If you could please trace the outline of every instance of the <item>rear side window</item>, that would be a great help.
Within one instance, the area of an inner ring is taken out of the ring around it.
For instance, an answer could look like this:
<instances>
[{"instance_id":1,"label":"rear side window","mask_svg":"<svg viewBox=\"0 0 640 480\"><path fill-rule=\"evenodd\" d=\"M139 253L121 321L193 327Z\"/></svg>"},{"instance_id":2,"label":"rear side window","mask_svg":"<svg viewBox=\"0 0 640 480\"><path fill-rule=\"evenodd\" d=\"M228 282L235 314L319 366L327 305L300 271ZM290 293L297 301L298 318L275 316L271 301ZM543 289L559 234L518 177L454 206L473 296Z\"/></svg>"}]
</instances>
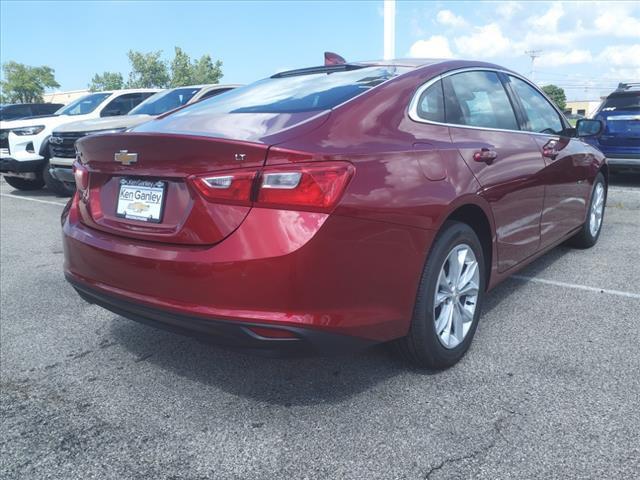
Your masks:
<instances>
[{"instance_id":1,"label":"rear side window","mask_svg":"<svg viewBox=\"0 0 640 480\"><path fill-rule=\"evenodd\" d=\"M564 130L562 122L558 113L542 94L530 85L522 80L513 76L509 76L509 80L520 100L527 116L527 121L524 127L525 130L538 133L560 134Z\"/></svg>"},{"instance_id":2,"label":"rear side window","mask_svg":"<svg viewBox=\"0 0 640 480\"><path fill-rule=\"evenodd\" d=\"M13 105L2 108L0 115L0 119L5 120L17 119L30 116L32 115L31 109L30 105Z\"/></svg>"},{"instance_id":3,"label":"rear side window","mask_svg":"<svg viewBox=\"0 0 640 480\"><path fill-rule=\"evenodd\" d=\"M443 79L443 87L445 99L446 123L486 128L493 128L509 130L519 130L515 114L505 90L497 74L490 71L470 71L448 76Z\"/></svg>"},{"instance_id":4,"label":"rear side window","mask_svg":"<svg viewBox=\"0 0 640 480\"><path fill-rule=\"evenodd\" d=\"M222 89L218 89L210 90L202 95L199 100L199 101L216 96L233 89L234 88L224 88Z\"/></svg>"},{"instance_id":5,"label":"rear side window","mask_svg":"<svg viewBox=\"0 0 640 480\"><path fill-rule=\"evenodd\" d=\"M178 88L157 93L146 100L130 111L129 114L134 115L138 114L155 115L160 115L169 111L180 107L186 104L194 95L200 91L200 88L186 87L188 88Z\"/></svg>"},{"instance_id":6,"label":"rear side window","mask_svg":"<svg viewBox=\"0 0 640 480\"><path fill-rule=\"evenodd\" d=\"M608 96L601 108L601 111L631 111L636 112L640 111L640 91L634 92L615 93Z\"/></svg>"},{"instance_id":7,"label":"rear side window","mask_svg":"<svg viewBox=\"0 0 640 480\"><path fill-rule=\"evenodd\" d=\"M417 108L417 113L419 117L425 120L443 123L445 121L444 100L442 86L442 81L440 80L429 87L423 92L418 101Z\"/></svg>"}]
</instances>

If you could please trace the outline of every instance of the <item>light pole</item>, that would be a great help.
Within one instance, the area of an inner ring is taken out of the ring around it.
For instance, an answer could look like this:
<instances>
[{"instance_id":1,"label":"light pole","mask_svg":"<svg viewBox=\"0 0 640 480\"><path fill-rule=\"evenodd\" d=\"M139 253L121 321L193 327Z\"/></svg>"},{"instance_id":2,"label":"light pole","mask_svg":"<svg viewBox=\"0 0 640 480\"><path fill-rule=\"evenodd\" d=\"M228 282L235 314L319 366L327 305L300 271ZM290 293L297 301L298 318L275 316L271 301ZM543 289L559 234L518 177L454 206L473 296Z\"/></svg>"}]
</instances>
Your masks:
<instances>
[{"instance_id":1,"label":"light pole","mask_svg":"<svg viewBox=\"0 0 640 480\"><path fill-rule=\"evenodd\" d=\"M384 0L383 6L384 24L384 60L389 60L395 58L395 0Z\"/></svg>"}]
</instances>

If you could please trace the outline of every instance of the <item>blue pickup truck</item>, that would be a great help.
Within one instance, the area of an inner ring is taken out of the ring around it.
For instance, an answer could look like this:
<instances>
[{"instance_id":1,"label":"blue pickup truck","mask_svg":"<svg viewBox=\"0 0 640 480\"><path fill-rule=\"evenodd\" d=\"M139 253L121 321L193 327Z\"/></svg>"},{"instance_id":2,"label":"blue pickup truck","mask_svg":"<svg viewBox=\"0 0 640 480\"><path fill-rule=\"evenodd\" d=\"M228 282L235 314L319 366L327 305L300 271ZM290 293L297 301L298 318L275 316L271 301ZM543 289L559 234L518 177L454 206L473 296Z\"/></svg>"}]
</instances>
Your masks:
<instances>
[{"instance_id":1,"label":"blue pickup truck","mask_svg":"<svg viewBox=\"0 0 640 480\"><path fill-rule=\"evenodd\" d=\"M640 173L640 83L620 83L617 89L607 96L594 117L603 121L605 126L602 135L598 138L593 140L595 146L605 154L611 171L619 171L632 170Z\"/></svg>"}]
</instances>

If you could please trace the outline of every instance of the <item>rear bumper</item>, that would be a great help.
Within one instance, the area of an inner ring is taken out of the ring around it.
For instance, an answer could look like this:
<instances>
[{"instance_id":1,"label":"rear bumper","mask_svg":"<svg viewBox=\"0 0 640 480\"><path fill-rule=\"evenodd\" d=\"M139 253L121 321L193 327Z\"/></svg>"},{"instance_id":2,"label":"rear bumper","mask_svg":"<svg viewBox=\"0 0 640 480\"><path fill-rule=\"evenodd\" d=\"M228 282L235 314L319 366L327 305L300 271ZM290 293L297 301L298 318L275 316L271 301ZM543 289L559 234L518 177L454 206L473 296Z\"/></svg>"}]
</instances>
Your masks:
<instances>
[{"instance_id":1,"label":"rear bumper","mask_svg":"<svg viewBox=\"0 0 640 480\"><path fill-rule=\"evenodd\" d=\"M45 162L44 159L38 160L30 160L20 161L10 157L0 158L0 173L35 173L40 171L43 167Z\"/></svg>"},{"instance_id":2,"label":"rear bumper","mask_svg":"<svg viewBox=\"0 0 640 480\"><path fill-rule=\"evenodd\" d=\"M79 222L76 198L63 216L64 269L67 276L83 295L118 299L172 317L166 322L189 331L203 331L202 325L211 325L211 333L216 336L222 322L239 329L243 337L247 332L239 327L259 325L298 330L300 337L315 348L326 350L319 338L332 338L325 335L353 337L354 344L383 342L406 335L412 316L416 293L426 254L433 237L431 231L348 217L254 208L237 230L219 244L212 246L175 245L125 238L90 228ZM131 311L108 302L103 302L107 308ZM157 314L143 316L164 322ZM336 338L336 344L350 343Z\"/></svg>"},{"instance_id":3,"label":"rear bumper","mask_svg":"<svg viewBox=\"0 0 640 480\"><path fill-rule=\"evenodd\" d=\"M249 327L267 327L272 326L263 323L247 322L243 323L185 315L152 308L141 304L110 296L84 285L68 273L66 277L81 297L89 303L93 303L124 317L153 327L196 338L200 340L229 347L245 349L272 356L287 355L304 355L324 353L338 353L363 349L376 343L365 339L349 336L333 334L313 329L288 326L279 328L292 333L296 338L266 338L252 331Z\"/></svg>"}]
</instances>

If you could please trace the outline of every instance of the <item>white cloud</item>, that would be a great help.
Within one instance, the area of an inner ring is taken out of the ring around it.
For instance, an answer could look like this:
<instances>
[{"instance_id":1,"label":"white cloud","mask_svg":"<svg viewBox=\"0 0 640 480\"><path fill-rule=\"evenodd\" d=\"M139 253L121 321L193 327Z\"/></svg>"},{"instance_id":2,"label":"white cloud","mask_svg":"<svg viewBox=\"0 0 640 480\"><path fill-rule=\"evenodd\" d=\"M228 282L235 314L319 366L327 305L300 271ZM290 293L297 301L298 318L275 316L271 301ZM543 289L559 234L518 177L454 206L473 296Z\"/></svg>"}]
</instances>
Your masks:
<instances>
[{"instance_id":1,"label":"white cloud","mask_svg":"<svg viewBox=\"0 0 640 480\"><path fill-rule=\"evenodd\" d=\"M596 17L594 24L597 30L595 33L600 34L614 35L620 37L640 37L640 19L636 18L621 11L607 11Z\"/></svg>"},{"instance_id":2,"label":"white cloud","mask_svg":"<svg viewBox=\"0 0 640 480\"><path fill-rule=\"evenodd\" d=\"M511 19L517 12L523 10L523 5L519 2L513 1L504 2L500 3L496 9L497 14L501 17L507 20Z\"/></svg>"},{"instance_id":3,"label":"white cloud","mask_svg":"<svg viewBox=\"0 0 640 480\"><path fill-rule=\"evenodd\" d=\"M449 43L446 37L438 35L434 35L428 39L416 41L411 47L409 53L409 57L426 58L450 58L454 56L450 48Z\"/></svg>"},{"instance_id":4,"label":"white cloud","mask_svg":"<svg viewBox=\"0 0 640 480\"><path fill-rule=\"evenodd\" d=\"M553 32L557 31L558 23L565 13L562 3L557 2L552 4L552 5L546 13L540 16L533 16L528 19L528 23L534 27L545 31L549 31Z\"/></svg>"},{"instance_id":5,"label":"white cloud","mask_svg":"<svg viewBox=\"0 0 640 480\"><path fill-rule=\"evenodd\" d=\"M458 37L454 40L457 50L461 56L472 58L476 57L485 58L495 57L499 55L512 53L513 47L510 40L504 36L500 27L497 23L492 23L484 26L474 27L472 35Z\"/></svg>"},{"instance_id":6,"label":"white cloud","mask_svg":"<svg viewBox=\"0 0 640 480\"><path fill-rule=\"evenodd\" d=\"M575 64L586 63L592 61L592 53L588 50L582 50L576 49L569 51L552 51L547 53L543 53L539 61L538 65L543 67L552 66L574 65Z\"/></svg>"},{"instance_id":7,"label":"white cloud","mask_svg":"<svg viewBox=\"0 0 640 480\"><path fill-rule=\"evenodd\" d=\"M619 45L606 47L598 56L598 60L609 65L626 68L633 67L640 67L640 44L635 44L631 45Z\"/></svg>"},{"instance_id":8,"label":"white cloud","mask_svg":"<svg viewBox=\"0 0 640 480\"><path fill-rule=\"evenodd\" d=\"M443 25L452 27L457 28L463 27L467 25L467 23L463 17L455 15L452 11L448 10L441 10L437 13L436 18L437 22Z\"/></svg>"}]
</instances>

